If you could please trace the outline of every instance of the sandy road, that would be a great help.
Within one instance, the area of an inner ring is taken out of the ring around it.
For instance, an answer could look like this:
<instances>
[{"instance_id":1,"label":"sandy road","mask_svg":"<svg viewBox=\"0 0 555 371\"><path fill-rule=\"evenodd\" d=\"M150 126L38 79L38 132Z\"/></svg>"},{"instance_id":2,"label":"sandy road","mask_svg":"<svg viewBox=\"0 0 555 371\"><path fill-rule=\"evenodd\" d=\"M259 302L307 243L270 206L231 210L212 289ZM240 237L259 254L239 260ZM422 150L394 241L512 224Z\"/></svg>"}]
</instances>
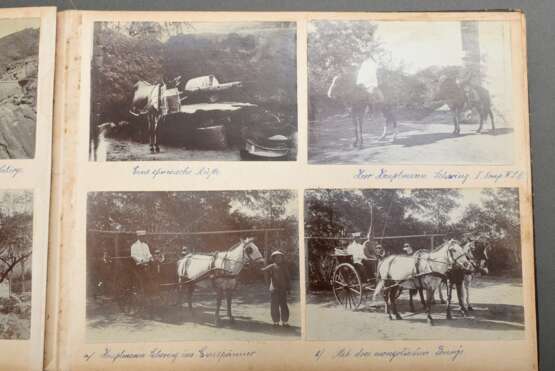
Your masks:
<instances>
[{"instance_id":1,"label":"sandy road","mask_svg":"<svg viewBox=\"0 0 555 371\"><path fill-rule=\"evenodd\" d=\"M467 317L463 317L456 304L453 308L454 319L447 320L445 314L445 305L438 304L433 307L434 326L429 326L419 301L416 296L415 306L418 313L410 313L406 292L398 299L398 309L404 320L389 320L383 310L383 304L376 307L370 307L371 298L364 300L362 306L356 311L345 311L342 307L337 305L331 293L311 294L307 295L307 337L312 340L459 340L503 340L522 339L524 335L523 291L519 280L483 277L473 283L470 295L474 311Z\"/></svg>"},{"instance_id":2,"label":"sandy road","mask_svg":"<svg viewBox=\"0 0 555 371\"><path fill-rule=\"evenodd\" d=\"M91 342L105 343L110 342L140 342L145 340L154 341L241 340L282 340L299 338L301 334L301 317L298 287L298 282L293 284L297 289L292 292L288 299L290 312L290 328L273 328L270 313L270 307L268 290L264 283L251 284L240 286L234 295L232 306L232 311L236 322L232 324L228 321L224 299L220 312L222 323L221 327L215 327L214 322L214 316L216 300L213 291L195 292L193 300L194 315L191 314L186 306L166 305L161 305L153 318L143 314L129 315L122 313L113 301L99 302L88 300L87 307L87 340Z\"/></svg>"},{"instance_id":3,"label":"sandy road","mask_svg":"<svg viewBox=\"0 0 555 371\"><path fill-rule=\"evenodd\" d=\"M488 122L481 134L476 133L477 124L461 124L461 136L452 136L453 127L448 116L435 116L419 121L399 121L399 134L393 143L391 136L380 141L383 128L383 119L367 120L363 128L365 145L361 148L354 148L354 127L349 117L334 116L323 121L309 124L309 162L317 164L333 163L338 164L434 164L505 164L512 163L514 156L515 141L513 129L500 123L497 124L497 130L492 133Z\"/></svg>"}]
</instances>

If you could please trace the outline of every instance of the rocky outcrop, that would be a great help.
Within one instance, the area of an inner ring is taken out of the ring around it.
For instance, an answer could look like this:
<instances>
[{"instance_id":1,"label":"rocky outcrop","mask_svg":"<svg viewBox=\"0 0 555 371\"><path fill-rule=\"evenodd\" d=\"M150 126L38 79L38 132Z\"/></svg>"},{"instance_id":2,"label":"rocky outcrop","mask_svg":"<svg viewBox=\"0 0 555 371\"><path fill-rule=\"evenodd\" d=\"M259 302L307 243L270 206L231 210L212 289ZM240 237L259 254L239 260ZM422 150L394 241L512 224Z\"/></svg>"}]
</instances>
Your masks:
<instances>
[{"instance_id":1,"label":"rocky outcrop","mask_svg":"<svg viewBox=\"0 0 555 371\"><path fill-rule=\"evenodd\" d=\"M11 34L0 39L0 48L7 49L11 52L0 55L0 159L20 159L33 158L35 154L37 83L38 62L37 58L38 52L39 31L35 29L26 29L21 31Z\"/></svg>"}]
</instances>

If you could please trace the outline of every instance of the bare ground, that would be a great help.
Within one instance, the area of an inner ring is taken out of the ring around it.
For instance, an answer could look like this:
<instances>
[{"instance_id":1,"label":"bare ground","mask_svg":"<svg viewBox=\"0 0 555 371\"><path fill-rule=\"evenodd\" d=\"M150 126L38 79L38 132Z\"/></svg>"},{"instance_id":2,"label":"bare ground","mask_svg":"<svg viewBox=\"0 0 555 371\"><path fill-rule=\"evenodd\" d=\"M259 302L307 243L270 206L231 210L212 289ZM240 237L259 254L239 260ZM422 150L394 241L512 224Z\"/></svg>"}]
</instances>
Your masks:
<instances>
[{"instance_id":1,"label":"bare ground","mask_svg":"<svg viewBox=\"0 0 555 371\"><path fill-rule=\"evenodd\" d=\"M428 324L418 297L414 297L417 314L409 312L408 295L405 291L398 300L398 309L404 320L389 320L384 311L383 302L376 303L376 307L371 306L371 295L365 300L357 311L347 311L337 304L332 293L307 294L307 337L312 340L461 340L503 340L522 339L524 335L524 314L522 285L519 279L481 277L474 281L470 294L473 310L468 317L463 317L457 305L453 306L453 320L447 320L445 314L446 305L436 304L433 309L434 327ZM455 290L453 303L457 303Z\"/></svg>"},{"instance_id":2,"label":"bare ground","mask_svg":"<svg viewBox=\"0 0 555 371\"><path fill-rule=\"evenodd\" d=\"M112 301L105 302L88 300L87 307L87 338L89 342L97 343L108 342L134 342L146 339L150 341L247 340L281 340L301 337L300 323L299 284L292 284L295 288L288 299L290 314L289 324L291 328L273 327L270 312L269 292L265 284L261 283L239 286L234 295L232 303L232 312L236 322L232 324L228 320L224 299L220 312L222 322L221 327L214 326L214 314L216 306L215 294L211 291L195 292L193 299L194 315L190 313L186 305L161 305L156 315L152 318L145 314L128 315L121 312L116 304Z\"/></svg>"},{"instance_id":3,"label":"bare ground","mask_svg":"<svg viewBox=\"0 0 555 371\"><path fill-rule=\"evenodd\" d=\"M309 163L358 164L374 163L389 164L476 164L480 163L495 164L508 164L513 162L514 150L514 133L512 128L504 122L496 122L496 131L492 133L489 121L485 124L481 134L476 133L478 124L461 124L461 136L452 136L453 126L450 115L446 113L433 115L420 121L399 121L399 134L393 143L391 136L383 140L379 140L383 130L383 118L379 117L366 118L363 128L364 144L362 148L354 148L354 127L350 118L344 115L331 117L319 122L310 122L309 127Z\"/></svg>"}]
</instances>

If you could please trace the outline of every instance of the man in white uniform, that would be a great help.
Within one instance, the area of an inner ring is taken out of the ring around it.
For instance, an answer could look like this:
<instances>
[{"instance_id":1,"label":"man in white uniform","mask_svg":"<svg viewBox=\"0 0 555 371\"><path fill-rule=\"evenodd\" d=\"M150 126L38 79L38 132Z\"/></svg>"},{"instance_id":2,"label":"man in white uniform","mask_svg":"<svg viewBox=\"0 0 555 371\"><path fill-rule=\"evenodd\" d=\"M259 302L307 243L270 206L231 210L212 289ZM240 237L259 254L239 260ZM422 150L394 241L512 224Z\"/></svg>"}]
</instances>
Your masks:
<instances>
[{"instance_id":1,"label":"man in white uniform","mask_svg":"<svg viewBox=\"0 0 555 371\"><path fill-rule=\"evenodd\" d=\"M146 231L142 230L136 232L137 237L137 241L132 244L131 249L131 256L137 265L147 264L153 260L149 247L146 243L142 240L146 234Z\"/></svg>"}]
</instances>

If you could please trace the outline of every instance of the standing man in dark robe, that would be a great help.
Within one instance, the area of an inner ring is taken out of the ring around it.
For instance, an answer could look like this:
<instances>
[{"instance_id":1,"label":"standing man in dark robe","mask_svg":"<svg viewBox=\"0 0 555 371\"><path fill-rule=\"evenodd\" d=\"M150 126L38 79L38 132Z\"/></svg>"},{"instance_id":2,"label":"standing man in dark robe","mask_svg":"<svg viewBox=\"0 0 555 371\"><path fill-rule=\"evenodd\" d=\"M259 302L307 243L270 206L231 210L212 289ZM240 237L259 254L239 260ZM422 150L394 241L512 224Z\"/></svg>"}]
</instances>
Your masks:
<instances>
[{"instance_id":1,"label":"standing man in dark robe","mask_svg":"<svg viewBox=\"0 0 555 371\"><path fill-rule=\"evenodd\" d=\"M290 277L288 269L285 262L284 255L281 251L277 250L271 254L272 263L263 268L262 271L269 273L270 281L269 289L270 293L271 315L274 327L279 326L281 320L282 327L289 327L288 321L289 317L289 310L287 302L287 296L291 288Z\"/></svg>"}]
</instances>

